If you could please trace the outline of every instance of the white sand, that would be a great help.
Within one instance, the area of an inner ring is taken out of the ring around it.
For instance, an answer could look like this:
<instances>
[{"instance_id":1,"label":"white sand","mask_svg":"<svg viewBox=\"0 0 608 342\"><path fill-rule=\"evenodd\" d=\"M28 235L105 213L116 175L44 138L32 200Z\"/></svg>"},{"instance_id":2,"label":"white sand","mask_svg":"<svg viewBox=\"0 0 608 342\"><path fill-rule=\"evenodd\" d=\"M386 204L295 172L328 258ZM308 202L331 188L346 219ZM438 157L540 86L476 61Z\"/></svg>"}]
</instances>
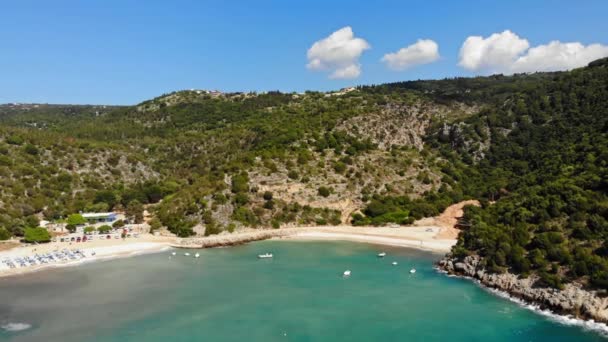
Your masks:
<instances>
[{"instance_id":1,"label":"white sand","mask_svg":"<svg viewBox=\"0 0 608 342\"><path fill-rule=\"evenodd\" d=\"M408 227L385 228L373 227L361 227L337 226L335 227L310 227L300 228L293 234L281 238L283 239L300 240L339 240L368 243L413 248L442 253L450 252L451 247L458 241L454 239L441 239L437 238L443 228L432 226Z\"/></svg>"},{"instance_id":2,"label":"white sand","mask_svg":"<svg viewBox=\"0 0 608 342\"><path fill-rule=\"evenodd\" d=\"M448 252L457 240L441 238L444 228L436 226L390 227L317 226L300 227L275 229L247 229L231 234L227 233L208 237L199 237L184 239L169 237L158 237L143 233L139 238L96 240L81 243L55 242L46 244L22 246L0 252L0 259L17 257L30 256L66 249L70 250L79 249L84 252L86 257L81 259L10 269L4 264L0 262L0 277L27 273L49 268L71 266L104 259L133 256L137 254L159 252L173 247L192 248L210 247L236 244L268 239L311 240L341 240L413 248L442 253Z\"/></svg>"},{"instance_id":3,"label":"white sand","mask_svg":"<svg viewBox=\"0 0 608 342\"><path fill-rule=\"evenodd\" d=\"M27 273L51 268L72 266L90 262L113 258L124 257L145 253L150 253L162 251L171 248L170 246L173 239L159 238L149 235L145 235L140 238L101 240L80 243L54 242L46 244L22 246L0 252L0 259L29 256L33 256L36 254L42 254L65 249L72 250L79 249L84 253L86 257L81 259L62 261L46 264L22 267L18 266L12 269L3 263L0 263L0 277Z\"/></svg>"}]
</instances>

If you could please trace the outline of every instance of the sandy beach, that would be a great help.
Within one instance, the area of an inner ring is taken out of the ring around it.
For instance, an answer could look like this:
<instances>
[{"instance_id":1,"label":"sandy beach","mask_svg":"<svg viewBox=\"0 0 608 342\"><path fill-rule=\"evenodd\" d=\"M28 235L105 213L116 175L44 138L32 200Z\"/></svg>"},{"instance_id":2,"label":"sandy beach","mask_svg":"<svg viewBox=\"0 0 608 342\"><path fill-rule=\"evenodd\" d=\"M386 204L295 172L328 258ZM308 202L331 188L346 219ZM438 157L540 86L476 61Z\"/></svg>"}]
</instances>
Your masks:
<instances>
[{"instance_id":1,"label":"sandy beach","mask_svg":"<svg viewBox=\"0 0 608 342\"><path fill-rule=\"evenodd\" d=\"M456 242L454 239L437 238L437 235L442 231L442 227L432 226L422 226L391 228L338 226L336 227L309 227L301 228L293 234L279 238L294 240L336 240L358 242L412 248L441 253L447 253Z\"/></svg>"},{"instance_id":2,"label":"sandy beach","mask_svg":"<svg viewBox=\"0 0 608 342\"><path fill-rule=\"evenodd\" d=\"M221 234L208 237L199 237L180 239L175 246L181 248L203 248L229 246L250 242L270 239L285 240L337 240L348 241L414 248L441 253L447 253L456 242L456 239L438 237L445 229L439 226L379 227L365 226L361 227L345 226L303 226L299 227L276 229L249 229L229 234Z\"/></svg>"},{"instance_id":3,"label":"sandy beach","mask_svg":"<svg viewBox=\"0 0 608 342\"><path fill-rule=\"evenodd\" d=\"M4 264L0 264L0 277L23 274L50 268L72 266L95 261L163 251L173 247L180 248L205 248L236 245L244 243L269 239L286 240L339 240L414 248L443 253L447 252L457 240L451 239L436 239L437 235L442 231L442 227L432 226L398 227L391 228L381 227L322 226L309 226L279 229L248 229L233 233L227 233L206 237L183 238L167 237L159 237L148 234L141 234L139 238L96 240L81 243L55 242L37 245L26 245L0 251L0 259L30 256L64 250L80 250L84 253L85 257L81 259L24 267L10 268Z\"/></svg>"},{"instance_id":4,"label":"sandy beach","mask_svg":"<svg viewBox=\"0 0 608 342\"><path fill-rule=\"evenodd\" d=\"M140 234L138 238L133 237L124 239L94 240L80 243L68 242L54 242L36 245L19 245L12 242L3 245L7 248L0 248L0 260L49 253L64 250L81 250L86 257L79 259L22 267L11 268L0 262L0 277L27 273L57 267L71 266L99 260L131 256L139 254L159 252L171 248L207 248L237 245L250 242L270 239L306 241L317 240L338 240L412 248L439 253L447 253L456 242L458 230L454 228L456 217L462 216L462 207L470 204L477 205L476 201L468 201L449 206L444 213L438 217L425 219L415 222L413 226L393 226L385 227L365 226L357 227L344 225L340 226L311 226L289 227L278 229L242 229L233 233L226 232L216 235L205 237L180 238L169 236L156 236L149 234Z\"/></svg>"},{"instance_id":5,"label":"sandy beach","mask_svg":"<svg viewBox=\"0 0 608 342\"><path fill-rule=\"evenodd\" d=\"M35 245L23 245L0 251L0 259L30 256L37 254L41 254L50 253L66 249L72 251L78 249L82 251L86 257L81 259L64 261L25 267L10 268L3 263L0 263L0 277L23 274L52 268L72 266L90 262L114 258L131 256L140 254L157 252L169 249L174 241L174 238L157 237L147 234L138 238L103 240L97 240L81 243L57 242Z\"/></svg>"}]
</instances>

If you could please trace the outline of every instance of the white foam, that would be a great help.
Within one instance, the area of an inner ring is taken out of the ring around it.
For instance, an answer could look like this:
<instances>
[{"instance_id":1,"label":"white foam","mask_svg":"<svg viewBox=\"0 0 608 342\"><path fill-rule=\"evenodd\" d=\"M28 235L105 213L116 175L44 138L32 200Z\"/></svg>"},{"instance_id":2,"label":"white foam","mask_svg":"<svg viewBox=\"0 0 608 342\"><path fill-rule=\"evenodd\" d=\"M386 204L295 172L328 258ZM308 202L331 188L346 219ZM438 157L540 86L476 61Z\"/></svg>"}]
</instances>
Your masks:
<instances>
[{"instance_id":1,"label":"white foam","mask_svg":"<svg viewBox=\"0 0 608 342\"><path fill-rule=\"evenodd\" d=\"M596 322L593 320L585 320L577 318L571 315L561 315L547 309L542 309L539 305L530 303L521 299L514 297L503 291L497 289L489 288L478 282L484 290L485 290L497 296L508 300L517 304L522 307L532 311L560 324L571 326L578 326L584 328L582 329L593 331L599 333L605 337L608 337L608 326L604 323Z\"/></svg>"},{"instance_id":2,"label":"white foam","mask_svg":"<svg viewBox=\"0 0 608 342\"><path fill-rule=\"evenodd\" d=\"M1 326L0 327L4 330L8 332L16 332L26 330L32 327L31 326L31 325L27 323L8 323Z\"/></svg>"},{"instance_id":3,"label":"white foam","mask_svg":"<svg viewBox=\"0 0 608 342\"><path fill-rule=\"evenodd\" d=\"M571 315L561 315L547 309L542 309L539 305L530 303L519 298L514 297L504 291L488 287L483 284L477 279L466 276L461 276L449 274L445 271L437 267L434 269L439 272L445 274L449 277L456 277L471 280L477 284L483 289L497 296L515 303L524 308L530 310L551 320L557 323L570 326L579 326L586 330L593 331L600 334L605 337L608 337L608 325L600 322L596 322L593 320L585 320L577 318Z\"/></svg>"}]
</instances>

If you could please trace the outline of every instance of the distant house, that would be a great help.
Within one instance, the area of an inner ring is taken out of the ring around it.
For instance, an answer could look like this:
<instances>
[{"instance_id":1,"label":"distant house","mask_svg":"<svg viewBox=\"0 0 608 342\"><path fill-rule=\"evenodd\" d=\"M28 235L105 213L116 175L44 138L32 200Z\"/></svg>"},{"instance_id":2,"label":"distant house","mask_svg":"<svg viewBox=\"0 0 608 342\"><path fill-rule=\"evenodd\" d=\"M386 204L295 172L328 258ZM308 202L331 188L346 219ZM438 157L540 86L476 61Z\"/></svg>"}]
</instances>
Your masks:
<instances>
[{"instance_id":1,"label":"distant house","mask_svg":"<svg viewBox=\"0 0 608 342\"><path fill-rule=\"evenodd\" d=\"M117 220L117 217L115 213L111 212L106 212L108 213L83 213L82 216L90 223L109 223L113 222Z\"/></svg>"}]
</instances>

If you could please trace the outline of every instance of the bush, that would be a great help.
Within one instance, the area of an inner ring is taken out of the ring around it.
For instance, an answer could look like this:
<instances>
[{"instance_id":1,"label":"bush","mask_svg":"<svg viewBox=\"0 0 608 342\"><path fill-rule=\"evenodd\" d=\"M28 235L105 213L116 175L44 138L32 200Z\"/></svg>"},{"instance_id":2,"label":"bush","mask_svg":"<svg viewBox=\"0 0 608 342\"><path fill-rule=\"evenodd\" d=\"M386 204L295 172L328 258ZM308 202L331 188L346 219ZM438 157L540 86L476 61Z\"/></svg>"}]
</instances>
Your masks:
<instances>
[{"instance_id":1,"label":"bush","mask_svg":"<svg viewBox=\"0 0 608 342\"><path fill-rule=\"evenodd\" d=\"M150 232L153 232L161 228L162 226L162 224L159 219L155 217L156 218L152 218L149 223L150 227Z\"/></svg>"},{"instance_id":2,"label":"bush","mask_svg":"<svg viewBox=\"0 0 608 342\"><path fill-rule=\"evenodd\" d=\"M91 226L89 226L84 228L84 232L85 234L89 234L95 231L95 227Z\"/></svg>"},{"instance_id":3,"label":"bush","mask_svg":"<svg viewBox=\"0 0 608 342\"><path fill-rule=\"evenodd\" d=\"M238 206L243 206L249 203L249 196L245 193L237 193L234 197L233 202Z\"/></svg>"},{"instance_id":4,"label":"bush","mask_svg":"<svg viewBox=\"0 0 608 342\"><path fill-rule=\"evenodd\" d=\"M334 165L334 170L338 173L343 173L346 169L346 164L342 162L336 162Z\"/></svg>"},{"instance_id":5,"label":"bush","mask_svg":"<svg viewBox=\"0 0 608 342\"><path fill-rule=\"evenodd\" d=\"M45 228L39 227L37 228L26 228L24 232L24 241L30 243L43 243L50 242L51 238L50 234L49 233Z\"/></svg>"},{"instance_id":6,"label":"bush","mask_svg":"<svg viewBox=\"0 0 608 342\"><path fill-rule=\"evenodd\" d=\"M125 226L125 222L122 220L119 220L115 221L112 225L113 228L120 228Z\"/></svg>"},{"instance_id":7,"label":"bush","mask_svg":"<svg viewBox=\"0 0 608 342\"><path fill-rule=\"evenodd\" d=\"M34 155L38 155L39 153L39 151L37 147L33 145L29 144L27 144L26 146L25 144L24 150L27 154Z\"/></svg>"},{"instance_id":8,"label":"bush","mask_svg":"<svg viewBox=\"0 0 608 342\"><path fill-rule=\"evenodd\" d=\"M322 186L318 188L318 194L323 197L328 197L331 193L331 192L330 188L323 186Z\"/></svg>"},{"instance_id":9,"label":"bush","mask_svg":"<svg viewBox=\"0 0 608 342\"><path fill-rule=\"evenodd\" d=\"M210 223L205 225L205 231L204 235L207 236L219 234L222 231L219 225L214 222Z\"/></svg>"},{"instance_id":10,"label":"bush","mask_svg":"<svg viewBox=\"0 0 608 342\"><path fill-rule=\"evenodd\" d=\"M5 228L4 227L0 227L0 240L6 240L10 239L11 235L9 231Z\"/></svg>"},{"instance_id":11,"label":"bush","mask_svg":"<svg viewBox=\"0 0 608 342\"><path fill-rule=\"evenodd\" d=\"M6 142L9 144L14 145L19 145L23 144L24 140L19 136L14 135L6 138Z\"/></svg>"},{"instance_id":12,"label":"bush","mask_svg":"<svg viewBox=\"0 0 608 342\"><path fill-rule=\"evenodd\" d=\"M273 193L269 191L265 191L263 195L264 200L269 201L273 199Z\"/></svg>"},{"instance_id":13,"label":"bush","mask_svg":"<svg viewBox=\"0 0 608 342\"><path fill-rule=\"evenodd\" d=\"M67 224L75 226L80 225L87 223L87 220L80 214L72 214L68 216L67 220Z\"/></svg>"},{"instance_id":14,"label":"bush","mask_svg":"<svg viewBox=\"0 0 608 342\"><path fill-rule=\"evenodd\" d=\"M74 233L76 230L76 225L71 224L67 224L65 228L71 233Z\"/></svg>"},{"instance_id":15,"label":"bush","mask_svg":"<svg viewBox=\"0 0 608 342\"><path fill-rule=\"evenodd\" d=\"M223 204L227 203L228 200L226 196L222 193L218 193L213 196L214 202L215 203L219 205L223 205Z\"/></svg>"},{"instance_id":16,"label":"bush","mask_svg":"<svg viewBox=\"0 0 608 342\"><path fill-rule=\"evenodd\" d=\"M265 202L263 206L266 209L270 210L274 209L275 203L273 200L268 200L270 201Z\"/></svg>"},{"instance_id":17,"label":"bush","mask_svg":"<svg viewBox=\"0 0 608 342\"><path fill-rule=\"evenodd\" d=\"M256 226L258 222L258 219L256 215L250 210L246 208L242 207L236 209L231 217L247 226Z\"/></svg>"},{"instance_id":18,"label":"bush","mask_svg":"<svg viewBox=\"0 0 608 342\"><path fill-rule=\"evenodd\" d=\"M100 233L105 234L109 233L112 229L113 228L108 225L103 225L99 227L98 226L97 231Z\"/></svg>"},{"instance_id":19,"label":"bush","mask_svg":"<svg viewBox=\"0 0 608 342\"><path fill-rule=\"evenodd\" d=\"M298 172L294 170L290 170L288 173L288 177L291 179L296 180L300 177L299 176Z\"/></svg>"},{"instance_id":20,"label":"bush","mask_svg":"<svg viewBox=\"0 0 608 342\"><path fill-rule=\"evenodd\" d=\"M232 177L231 191L234 193L242 193L247 192L249 191L248 178L247 174L245 173L241 173L243 174L236 175Z\"/></svg>"}]
</instances>

